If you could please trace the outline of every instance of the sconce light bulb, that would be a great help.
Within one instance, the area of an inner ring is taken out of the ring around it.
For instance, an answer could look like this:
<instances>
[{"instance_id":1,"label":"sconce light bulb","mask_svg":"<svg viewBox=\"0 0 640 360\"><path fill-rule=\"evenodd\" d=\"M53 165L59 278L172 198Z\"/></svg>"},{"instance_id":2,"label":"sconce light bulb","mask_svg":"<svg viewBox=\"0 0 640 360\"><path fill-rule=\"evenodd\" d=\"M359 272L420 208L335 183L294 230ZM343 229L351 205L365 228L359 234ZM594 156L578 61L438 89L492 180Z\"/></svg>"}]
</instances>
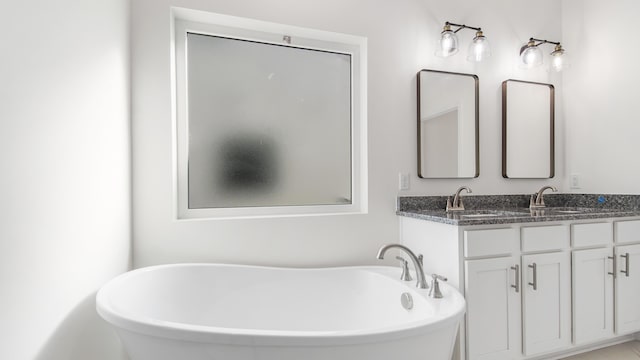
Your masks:
<instances>
[{"instance_id":1,"label":"sconce light bulb","mask_svg":"<svg viewBox=\"0 0 640 360\"><path fill-rule=\"evenodd\" d=\"M565 51L559 44L555 46L555 50L551 53L552 59L552 66L555 71L559 72L567 68L569 64L568 65L567 57L565 53Z\"/></svg>"},{"instance_id":2,"label":"sconce light bulb","mask_svg":"<svg viewBox=\"0 0 640 360\"><path fill-rule=\"evenodd\" d=\"M458 52L458 42L457 35L451 29L450 25L446 24L444 27L440 38L438 50L436 51L436 55L442 57L447 57L453 55Z\"/></svg>"},{"instance_id":3,"label":"sconce light bulb","mask_svg":"<svg viewBox=\"0 0 640 360\"><path fill-rule=\"evenodd\" d=\"M442 39L442 45L443 51L448 52L452 51L453 47L454 48L453 44L454 42L452 38L452 37L445 35Z\"/></svg>"},{"instance_id":4,"label":"sconce light bulb","mask_svg":"<svg viewBox=\"0 0 640 360\"><path fill-rule=\"evenodd\" d=\"M467 59L469 61L475 62L479 62L491 56L490 46L488 41L481 30L478 30L469 47Z\"/></svg>"},{"instance_id":5,"label":"sconce light bulb","mask_svg":"<svg viewBox=\"0 0 640 360\"><path fill-rule=\"evenodd\" d=\"M526 68L530 68L541 65L543 62L542 58L542 54L535 42L531 40L526 45L521 48L520 56L522 62Z\"/></svg>"},{"instance_id":6,"label":"sconce light bulb","mask_svg":"<svg viewBox=\"0 0 640 360\"><path fill-rule=\"evenodd\" d=\"M536 53L532 51L527 51L524 56L524 60L525 64L530 65L536 64L535 63L537 59Z\"/></svg>"}]
</instances>

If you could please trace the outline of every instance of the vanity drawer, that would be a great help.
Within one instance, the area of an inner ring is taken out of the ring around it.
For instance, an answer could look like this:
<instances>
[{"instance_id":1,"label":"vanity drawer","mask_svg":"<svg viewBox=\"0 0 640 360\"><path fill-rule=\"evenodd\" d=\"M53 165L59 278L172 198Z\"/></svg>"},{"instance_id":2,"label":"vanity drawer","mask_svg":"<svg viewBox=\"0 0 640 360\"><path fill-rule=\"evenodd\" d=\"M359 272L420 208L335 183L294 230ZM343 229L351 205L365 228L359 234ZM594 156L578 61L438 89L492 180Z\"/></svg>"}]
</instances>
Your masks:
<instances>
[{"instance_id":1,"label":"vanity drawer","mask_svg":"<svg viewBox=\"0 0 640 360\"><path fill-rule=\"evenodd\" d=\"M616 243L629 243L640 242L640 220L632 220L630 221L619 221L614 223L615 229L615 239Z\"/></svg>"},{"instance_id":2,"label":"vanity drawer","mask_svg":"<svg viewBox=\"0 0 640 360\"><path fill-rule=\"evenodd\" d=\"M554 225L552 226L524 227L521 230L522 250L523 252L536 251L557 250L569 248L569 227L564 225Z\"/></svg>"},{"instance_id":3,"label":"vanity drawer","mask_svg":"<svg viewBox=\"0 0 640 360\"><path fill-rule=\"evenodd\" d=\"M519 243L517 230L513 228L504 228L500 229L472 230L464 231L464 253L465 257L473 257L493 255L500 255L509 254L518 251L518 247Z\"/></svg>"},{"instance_id":4,"label":"vanity drawer","mask_svg":"<svg viewBox=\"0 0 640 360\"><path fill-rule=\"evenodd\" d=\"M572 246L577 247L604 245L612 244L613 230L611 223L590 223L588 224L575 224L571 225L571 240Z\"/></svg>"}]
</instances>

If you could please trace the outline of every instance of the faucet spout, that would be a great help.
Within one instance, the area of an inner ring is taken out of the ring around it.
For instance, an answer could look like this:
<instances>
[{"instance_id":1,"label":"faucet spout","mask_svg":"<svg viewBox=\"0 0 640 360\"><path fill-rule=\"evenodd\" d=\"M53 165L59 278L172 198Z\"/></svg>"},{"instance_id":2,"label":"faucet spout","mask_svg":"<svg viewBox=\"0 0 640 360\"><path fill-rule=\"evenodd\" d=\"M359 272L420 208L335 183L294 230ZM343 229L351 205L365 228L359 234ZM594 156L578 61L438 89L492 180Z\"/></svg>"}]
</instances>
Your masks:
<instances>
[{"instance_id":1,"label":"faucet spout","mask_svg":"<svg viewBox=\"0 0 640 360\"><path fill-rule=\"evenodd\" d=\"M530 204L530 208L541 208L545 207L544 199L543 196L543 192L548 189L553 190L551 191L556 192L558 191L555 187L551 186L543 186L534 196L533 194L531 200Z\"/></svg>"},{"instance_id":2,"label":"faucet spout","mask_svg":"<svg viewBox=\"0 0 640 360\"><path fill-rule=\"evenodd\" d=\"M448 200L447 204L446 211L460 211L464 210L464 206L462 202L461 192L465 189L467 193L472 193L472 190L470 188L466 186L461 186L453 195L453 200L451 204Z\"/></svg>"},{"instance_id":3,"label":"faucet spout","mask_svg":"<svg viewBox=\"0 0 640 360\"><path fill-rule=\"evenodd\" d=\"M396 248L404 251L408 255L412 262L416 271L417 279L416 287L423 289L427 289L428 287L423 268L422 264L421 259L417 256L407 247L403 245L399 244L387 244L380 248L377 255L377 259L383 259L385 254L388 250L392 248Z\"/></svg>"}]
</instances>

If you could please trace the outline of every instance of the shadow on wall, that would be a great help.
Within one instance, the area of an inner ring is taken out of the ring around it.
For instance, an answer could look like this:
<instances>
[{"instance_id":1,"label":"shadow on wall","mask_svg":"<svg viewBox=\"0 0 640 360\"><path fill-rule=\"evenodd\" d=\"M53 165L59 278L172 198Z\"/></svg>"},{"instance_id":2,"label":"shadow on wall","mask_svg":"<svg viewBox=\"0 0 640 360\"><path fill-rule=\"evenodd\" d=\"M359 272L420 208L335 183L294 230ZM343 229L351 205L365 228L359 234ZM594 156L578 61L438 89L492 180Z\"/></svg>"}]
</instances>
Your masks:
<instances>
[{"instance_id":1,"label":"shadow on wall","mask_svg":"<svg viewBox=\"0 0 640 360\"><path fill-rule=\"evenodd\" d=\"M73 309L59 326L34 360L127 360L128 358L116 333L96 312L95 293L86 298Z\"/></svg>"}]
</instances>

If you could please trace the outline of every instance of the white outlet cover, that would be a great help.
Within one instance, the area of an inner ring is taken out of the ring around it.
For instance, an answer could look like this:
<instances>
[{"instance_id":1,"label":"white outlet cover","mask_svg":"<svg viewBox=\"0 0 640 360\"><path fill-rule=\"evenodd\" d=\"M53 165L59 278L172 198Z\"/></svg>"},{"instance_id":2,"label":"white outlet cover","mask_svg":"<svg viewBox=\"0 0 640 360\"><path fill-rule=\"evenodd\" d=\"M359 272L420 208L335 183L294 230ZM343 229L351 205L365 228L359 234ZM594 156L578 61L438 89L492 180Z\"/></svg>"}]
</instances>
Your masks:
<instances>
[{"instance_id":1,"label":"white outlet cover","mask_svg":"<svg viewBox=\"0 0 640 360\"><path fill-rule=\"evenodd\" d=\"M405 173L399 173L399 189L402 190L409 190L410 186L410 180L409 174Z\"/></svg>"}]
</instances>

